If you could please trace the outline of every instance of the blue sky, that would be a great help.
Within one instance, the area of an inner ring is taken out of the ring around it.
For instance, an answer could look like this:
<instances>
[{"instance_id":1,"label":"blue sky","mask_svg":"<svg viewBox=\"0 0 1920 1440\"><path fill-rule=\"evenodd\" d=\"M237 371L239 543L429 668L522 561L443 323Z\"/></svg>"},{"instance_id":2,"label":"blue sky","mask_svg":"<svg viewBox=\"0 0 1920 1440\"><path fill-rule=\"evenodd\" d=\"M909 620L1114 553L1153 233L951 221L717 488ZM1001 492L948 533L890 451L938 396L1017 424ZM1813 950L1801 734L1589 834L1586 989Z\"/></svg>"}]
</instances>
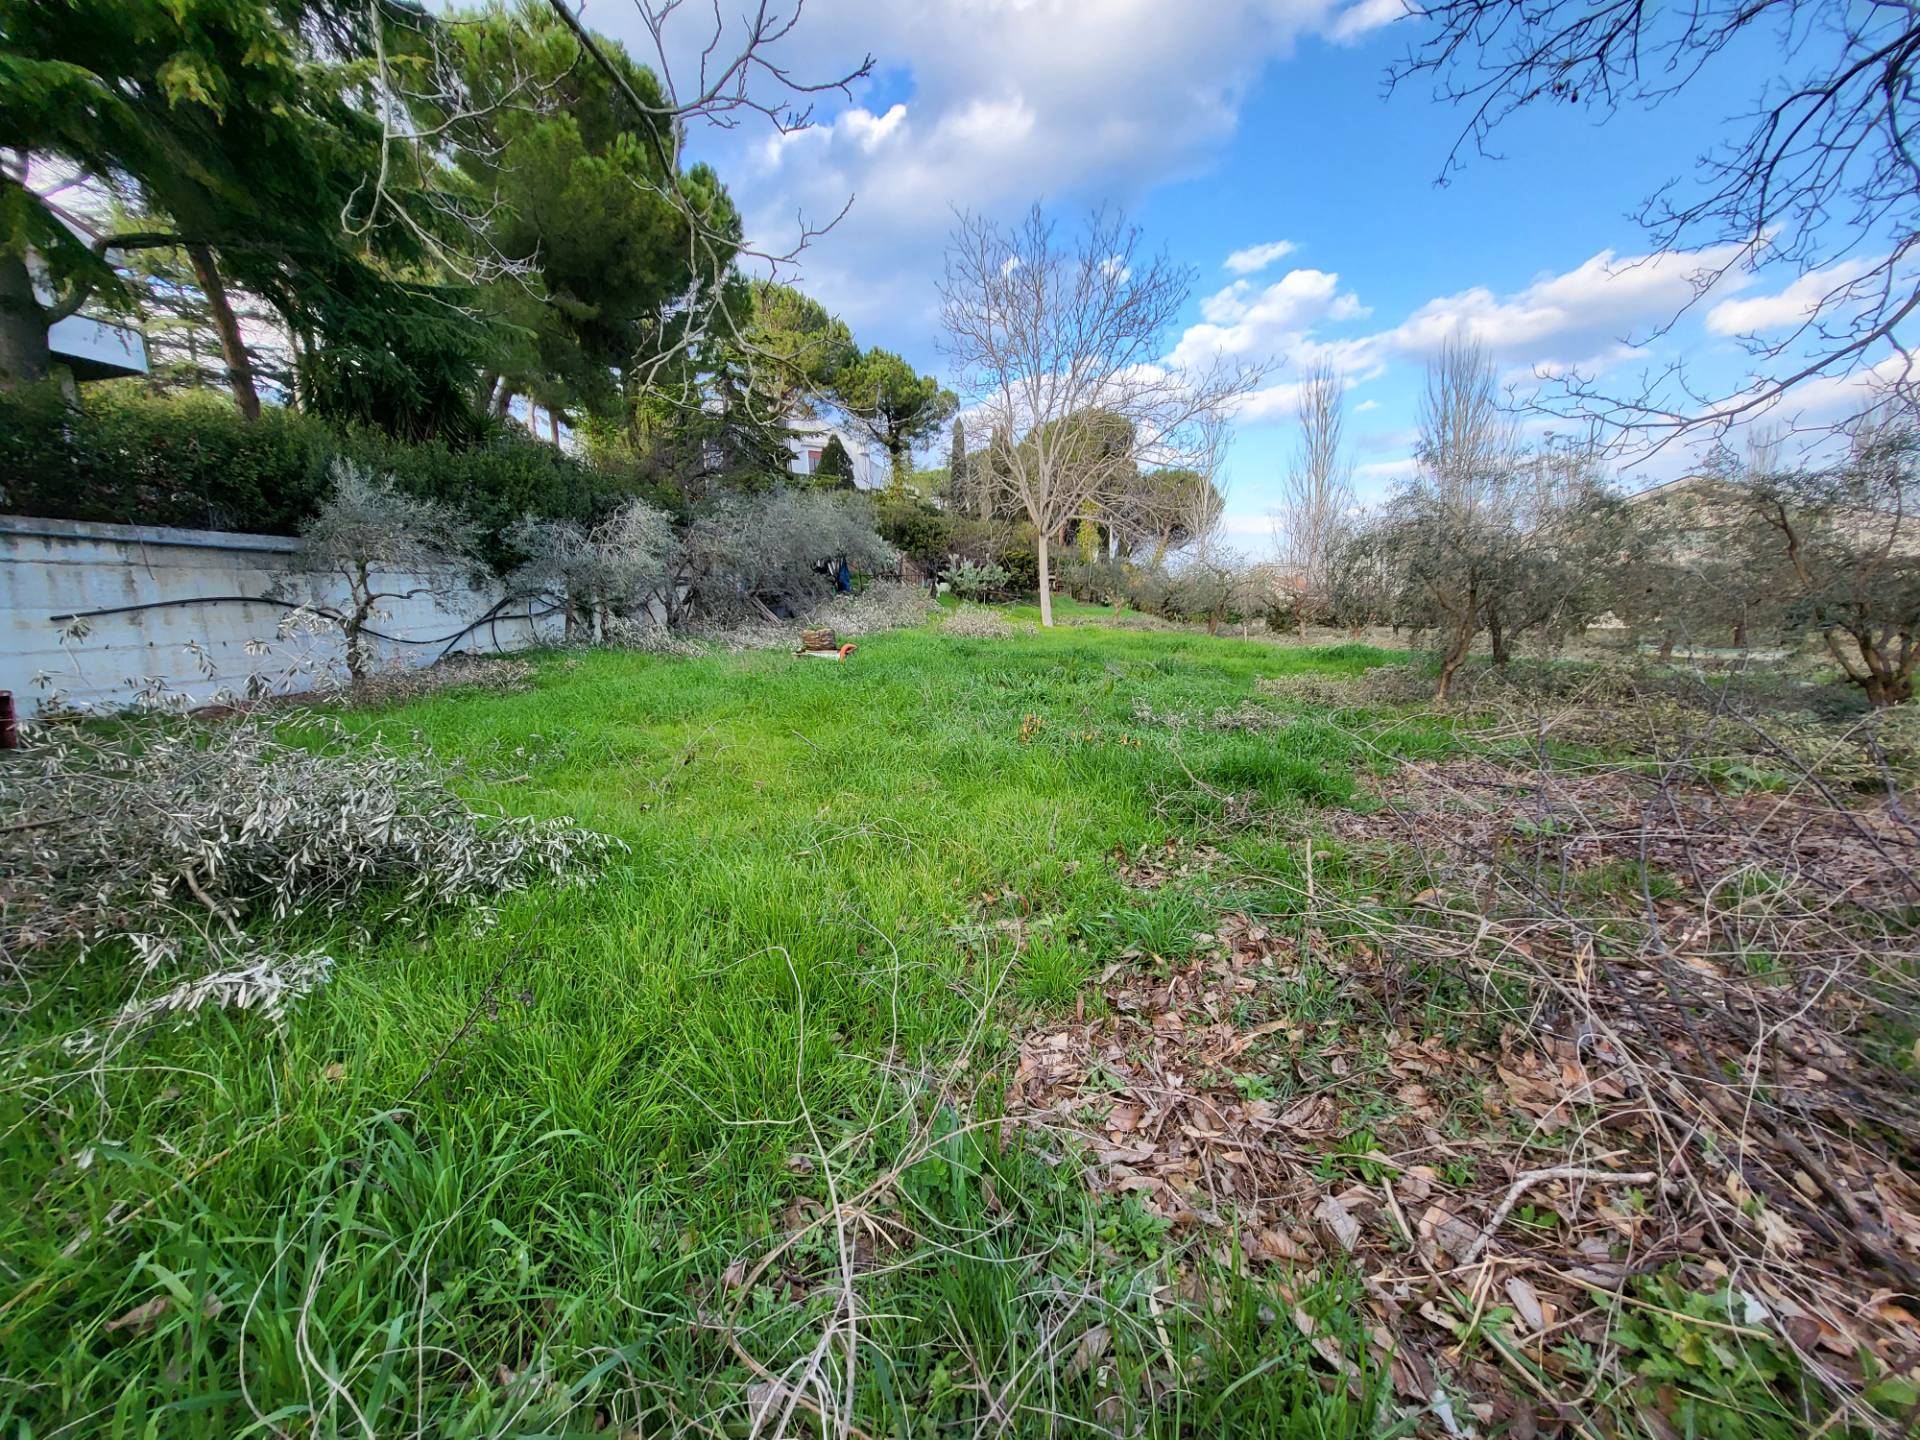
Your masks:
<instances>
[{"instance_id":1,"label":"blue sky","mask_svg":"<svg viewBox=\"0 0 1920 1440\"><path fill-rule=\"evenodd\" d=\"M1229 532L1244 550L1263 550L1276 481L1294 440L1288 380L1317 358L1332 358L1348 376L1349 430L1363 496L1382 495L1408 468L1424 356L1460 328L1480 339L1513 382L1528 383L1538 367L1575 365L1626 386L1641 370L1682 358L1703 381L1732 386L1746 373L1736 334L1791 318L1795 306L1770 277L1735 275L1662 336L1709 254L1654 254L1632 213L1663 182L1690 183L1696 158L1752 99L1759 52L1733 53L1658 112L1621 112L1603 126L1578 106L1527 112L1497 135L1502 159L1473 159L1442 188L1435 184L1462 117L1415 86L1387 98L1383 72L1419 33L1392 0L814 0L781 55L802 74L823 75L871 50L875 76L817 109L815 128L782 137L765 126L694 137L728 181L758 242L775 250L791 240L797 212L824 219L852 195L848 216L805 254L800 283L847 319L861 343L889 345L936 372L940 257L956 207L1008 219L1038 199L1066 219L1097 203L1119 204L1196 277L1187 333L1172 338L1176 355L1217 348L1274 366L1272 386L1240 418L1226 471ZM628 0L589 0L588 22L633 43ZM1669 451L1639 478L1660 478L1685 461Z\"/></svg>"}]
</instances>

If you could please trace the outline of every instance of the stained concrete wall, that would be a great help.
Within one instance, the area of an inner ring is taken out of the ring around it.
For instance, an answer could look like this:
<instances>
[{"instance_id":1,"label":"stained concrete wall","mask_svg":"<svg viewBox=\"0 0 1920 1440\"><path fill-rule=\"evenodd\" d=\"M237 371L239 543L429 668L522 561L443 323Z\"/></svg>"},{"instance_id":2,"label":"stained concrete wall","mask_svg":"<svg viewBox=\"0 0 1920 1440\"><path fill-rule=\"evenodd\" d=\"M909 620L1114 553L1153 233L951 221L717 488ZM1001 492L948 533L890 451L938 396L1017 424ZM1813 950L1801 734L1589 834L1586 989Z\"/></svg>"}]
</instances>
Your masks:
<instances>
[{"instance_id":1,"label":"stained concrete wall","mask_svg":"<svg viewBox=\"0 0 1920 1440\"><path fill-rule=\"evenodd\" d=\"M54 699L72 706L112 707L126 704L140 687L156 682L200 700L241 689L254 674L294 691L343 674L344 646L337 626L301 619L303 605L345 609L348 593L344 578L305 572L297 564L297 541L287 537L0 516L0 689L12 690L19 713L31 715ZM518 601L489 619L503 595L495 582L474 583L460 571L381 577L379 589L425 593L382 603L377 648L382 665L427 664L447 651L506 652L561 638L561 622ZM85 636L62 639L78 620L84 622Z\"/></svg>"}]
</instances>

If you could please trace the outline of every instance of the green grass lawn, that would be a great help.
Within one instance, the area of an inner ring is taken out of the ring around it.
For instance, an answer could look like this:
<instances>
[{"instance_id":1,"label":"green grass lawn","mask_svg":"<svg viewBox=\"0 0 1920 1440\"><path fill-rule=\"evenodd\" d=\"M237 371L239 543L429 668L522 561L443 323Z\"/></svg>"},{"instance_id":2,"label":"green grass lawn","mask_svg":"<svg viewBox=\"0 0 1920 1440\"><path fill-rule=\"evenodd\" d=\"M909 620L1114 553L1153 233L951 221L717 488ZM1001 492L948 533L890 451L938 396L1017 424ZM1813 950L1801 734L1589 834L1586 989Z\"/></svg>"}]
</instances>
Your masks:
<instances>
[{"instance_id":1,"label":"green grass lawn","mask_svg":"<svg viewBox=\"0 0 1920 1440\"><path fill-rule=\"evenodd\" d=\"M905 1437L991 1430L1061 1435L1118 1425L1153 1434L1372 1434L1372 1382L1328 1390L1268 1280L1203 1257L1208 1304L1175 1302L1163 1228L1133 1206L1093 1201L1057 1146L989 1126L1021 1023L1077 1004L1120 953L1175 954L1221 900L1203 890L1142 895L1121 886L1112 853L1167 836L1200 779L1289 809L1348 797L1358 758L1340 729L1310 716L1258 737L1142 724L1135 707L1202 714L1249 700L1257 677L1307 670L1345 675L1392 657L1360 648L1289 650L1200 636L1071 629L986 642L915 631L870 637L844 666L765 652L674 661L612 652L547 658L530 693L445 695L351 721L458 763L473 797L516 814L567 815L623 839L631 853L586 888L514 896L488 931L455 917L364 944L330 933L338 971L277 1033L251 1015L207 1013L87 1067L61 1062L57 1041L92 1006L86 969L58 977L8 1020L10 1062L0 1108L0 1435L57 1436L748 1434L748 1401L786 1401L741 1355L778 1373L818 1348L861 1434ZM1363 1364L1337 1275L1325 1273L1293 1297ZM838 1199L871 1220L818 1228L741 1286L770 1243ZM1252 831L1230 846L1250 870L1292 863ZM859 1302L850 1339L837 1277L851 1263Z\"/></svg>"}]
</instances>

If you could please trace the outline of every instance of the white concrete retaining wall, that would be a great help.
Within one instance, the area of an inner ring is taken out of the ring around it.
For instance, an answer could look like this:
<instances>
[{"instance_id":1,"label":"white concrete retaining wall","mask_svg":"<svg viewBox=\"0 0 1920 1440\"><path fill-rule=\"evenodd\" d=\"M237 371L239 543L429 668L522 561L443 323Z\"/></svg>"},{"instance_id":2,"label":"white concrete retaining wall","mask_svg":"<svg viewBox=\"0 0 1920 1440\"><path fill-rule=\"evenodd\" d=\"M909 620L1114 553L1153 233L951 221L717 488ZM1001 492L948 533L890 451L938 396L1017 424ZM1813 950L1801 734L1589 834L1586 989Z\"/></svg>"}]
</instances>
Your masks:
<instances>
[{"instance_id":1,"label":"white concrete retaining wall","mask_svg":"<svg viewBox=\"0 0 1920 1440\"><path fill-rule=\"evenodd\" d=\"M297 541L286 537L0 516L0 689L13 691L17 712L28 717L54 699L69 706L112 707L127 704L141 687L156 682L200 700L244 688L250 676L264 677L280 689L300 690L344 674L344 645L337 626L303 615L302 607L348 608L346 580L297 568ZM440 575L381 575L378 589L424 593L381 603L379 658L382 665L428 664L448 651L505 652L561 638L560 616L534 614L519 601L478 625L502 600L501 588L451 571ZM85 637L62 639L78 620L84 621Z\"/></svg>"}]
</instances>

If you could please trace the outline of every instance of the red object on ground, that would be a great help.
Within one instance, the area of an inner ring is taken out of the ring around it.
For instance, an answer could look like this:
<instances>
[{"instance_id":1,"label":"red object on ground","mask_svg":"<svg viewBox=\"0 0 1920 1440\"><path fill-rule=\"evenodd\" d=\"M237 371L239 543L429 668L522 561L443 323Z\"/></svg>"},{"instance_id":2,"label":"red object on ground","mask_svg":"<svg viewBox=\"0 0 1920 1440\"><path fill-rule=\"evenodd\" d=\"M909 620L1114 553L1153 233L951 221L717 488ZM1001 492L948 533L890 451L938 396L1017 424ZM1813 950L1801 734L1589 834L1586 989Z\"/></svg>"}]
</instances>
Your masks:
<instances>
[{"instance_id":1,"label":"red object on ground","mask_svg":"<svg viewBox=\"0 0 1920 1440\"><path fill-rule=\"evenodd\" d=\"M847 643L839 647L839 657L843 662L857 647L852 643Z\"/></svg>"}]
</instances>

